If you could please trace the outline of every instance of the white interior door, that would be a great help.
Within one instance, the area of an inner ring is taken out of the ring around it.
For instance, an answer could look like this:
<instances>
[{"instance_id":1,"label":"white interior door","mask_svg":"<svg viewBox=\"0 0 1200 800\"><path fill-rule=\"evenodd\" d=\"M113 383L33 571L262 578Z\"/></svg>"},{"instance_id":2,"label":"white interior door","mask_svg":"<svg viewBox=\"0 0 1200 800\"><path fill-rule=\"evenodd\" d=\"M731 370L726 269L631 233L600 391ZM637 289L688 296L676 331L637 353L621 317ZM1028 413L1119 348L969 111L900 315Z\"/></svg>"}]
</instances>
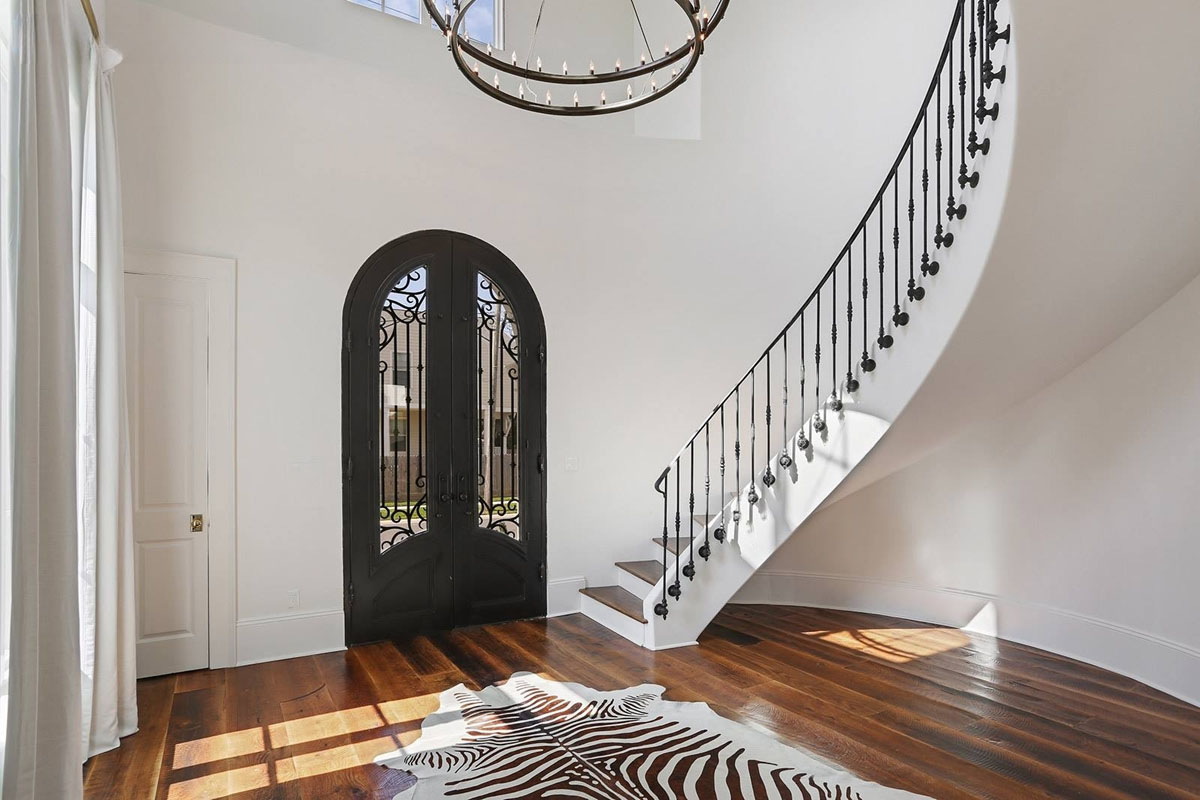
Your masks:
<instances>
[{"instance_id":1,"label":"white interior door","mask_svg":"<svg viewBox=\"0 0 1200 800\"><path fill-rule=\"evenodd\" d=\"M209 540L207 521L209 509L209 286L206 280L168 275L125 274L128 376L133 458L133 516L137 602L137 673L141 677L209 667Z\"/></svg>"}]
</instances>

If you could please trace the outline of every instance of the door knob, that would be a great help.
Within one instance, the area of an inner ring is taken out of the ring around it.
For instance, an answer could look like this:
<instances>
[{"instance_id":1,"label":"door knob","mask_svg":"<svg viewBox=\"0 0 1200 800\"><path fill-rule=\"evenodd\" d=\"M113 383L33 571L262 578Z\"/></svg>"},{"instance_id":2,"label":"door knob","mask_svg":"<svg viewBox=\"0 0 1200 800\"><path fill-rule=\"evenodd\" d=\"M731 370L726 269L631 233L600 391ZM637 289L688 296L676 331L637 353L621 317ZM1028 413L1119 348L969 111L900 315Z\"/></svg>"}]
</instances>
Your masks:
<instances>
[{"instance_id":1,"label":"door knob","mask_svg":"<svg viewBox=\"0 0 1200 800\"><path fill-rule=\"evenodd\" d=\"M204 530L204 521L203 514L192 514L190 520L190 528L191 532L200 532Z\"/></svg>"}]
</instances>

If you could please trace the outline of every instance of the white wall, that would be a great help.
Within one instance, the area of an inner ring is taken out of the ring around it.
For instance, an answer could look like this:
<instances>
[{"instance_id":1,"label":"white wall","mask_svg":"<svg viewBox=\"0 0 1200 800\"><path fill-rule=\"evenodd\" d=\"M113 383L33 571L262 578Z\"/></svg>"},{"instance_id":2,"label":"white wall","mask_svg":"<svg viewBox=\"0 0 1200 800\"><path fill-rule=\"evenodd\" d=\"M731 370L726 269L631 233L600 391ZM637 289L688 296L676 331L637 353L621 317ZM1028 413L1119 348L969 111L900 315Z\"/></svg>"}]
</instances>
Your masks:
<instances>
[{"instance_id":1,"label":"white wall","mask_svg":"<svg viewBox=\"0 0 1200 800\"><path fill-rule=\"evenodd\" d=\"M613 582L612 561L638 555L658 516L651 484L668 458L807 294L876 189L927 83L953 3L847 1L834 10L818 0L785 5L746 0L733 7L705 56L703 141L675 142L634 138L629 121L558 121L507 109L464 85L435 35L338 0L254 3L109 0L109 37L127 56L116 76L129 245L225 256L238 260L238 579L243 658L264 658L341 644L340 314L346 290L361 262L382 243L410 231L442 226L478 235L504 250L527 274L543 304L549 333L549 573L552 581ZM287 611L287 591L302 589L299 612ZM567 457L579 458L579 472L564 471ZM769 5L776 22L761 24Z\"/></svg>"},{"instance_id":2,"label":"white wall","mask_svg":"<svg viewBox=\"0 0 1200 800\"><path fill-rule=\"evenodd\" d=\"M931 622L962 625L977 617L1001 636L1060 652L1122 672L1194 702L1200 701L1200 611L1194 575L1200 556L1200 355L1200 279L1195 280L1142 322L1058 382L916 464L833 505L807 522L741 594L741 601L791 602L895 613Z\"/></svg>"}]
</instances>

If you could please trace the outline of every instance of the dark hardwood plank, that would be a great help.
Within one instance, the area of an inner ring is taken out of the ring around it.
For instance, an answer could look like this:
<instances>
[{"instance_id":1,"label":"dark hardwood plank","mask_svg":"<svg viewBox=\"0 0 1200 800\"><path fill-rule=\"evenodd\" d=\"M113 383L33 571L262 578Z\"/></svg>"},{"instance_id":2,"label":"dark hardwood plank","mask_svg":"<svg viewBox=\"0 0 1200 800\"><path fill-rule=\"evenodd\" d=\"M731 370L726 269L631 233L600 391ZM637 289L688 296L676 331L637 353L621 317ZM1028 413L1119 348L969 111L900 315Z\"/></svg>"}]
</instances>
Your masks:
<instances>
[{"instance_id":1,"label":"dark hardwood plank","mask_svg":"<svg viewBox=\"0 0 1200 800\"><path fill-rule=\"evenodd\" d=\"M141 730L85 766L85 795L90 800L218 798L390 798L409 785L410 777L372 764L376 756L417 740L421 721L437 709L439 693L459 683L478 689L524 670L605 690L652 682L666 687L667 699L706 703L723 716L766 730L872 781L940 798L1200 798L1200 710L1122 676L1031 648L959 630L863 614L800 608L730 606L705 632L698 647L658 652L645 651L582 615L475 627L353 648L349 651L232 669L190 673L139 682Z\"/></svg>"}]
</instances>

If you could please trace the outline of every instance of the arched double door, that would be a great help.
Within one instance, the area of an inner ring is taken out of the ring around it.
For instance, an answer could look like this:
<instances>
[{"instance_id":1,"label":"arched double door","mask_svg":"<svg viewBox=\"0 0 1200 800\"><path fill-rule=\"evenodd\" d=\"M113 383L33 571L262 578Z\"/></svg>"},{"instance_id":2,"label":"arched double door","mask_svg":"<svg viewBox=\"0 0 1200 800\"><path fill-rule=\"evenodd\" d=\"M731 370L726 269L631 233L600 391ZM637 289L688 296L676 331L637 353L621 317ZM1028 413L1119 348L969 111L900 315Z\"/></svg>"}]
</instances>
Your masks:
<instances>
[{"instance_id":1,"label":"arched double door","mask_svg":"<svg viewBox=\"0 0 1200 800\"><path fill-rule=\"evenodd\" d=\"M383 247L368 260L354 280L345 305L343 367L344 512L345 603L347 644L368 642L416 632L545 615L545 326L534 291L514 264L489 244L462 234L434 231L408 235Z\"/></svg>"}]
</instances>

